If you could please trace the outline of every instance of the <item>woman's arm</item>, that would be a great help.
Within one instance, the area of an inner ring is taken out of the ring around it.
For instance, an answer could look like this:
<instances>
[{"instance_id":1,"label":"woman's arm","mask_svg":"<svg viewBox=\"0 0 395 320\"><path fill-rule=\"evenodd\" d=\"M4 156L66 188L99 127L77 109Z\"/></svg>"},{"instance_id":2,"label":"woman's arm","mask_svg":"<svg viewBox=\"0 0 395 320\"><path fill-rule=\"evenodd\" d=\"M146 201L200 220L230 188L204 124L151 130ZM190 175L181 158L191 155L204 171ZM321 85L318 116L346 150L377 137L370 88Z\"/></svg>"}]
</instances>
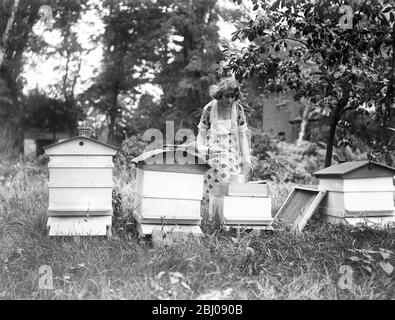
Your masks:
<instances>
[{"instance_id":1,"label":"woman's arm","mask_svg":"<svg viewBox=\"0 0 395 320\"><path fill-rule=\"evenodd\" d=\"M250 151L248 135L247 136L247 131L244 131L240 132L240 144L242 156L242 166L241 173L247 175L245 176L250 177L252 176L254 171L254 167L251 161L251 155Z\"/></svg>"},{"instance_id":2,"label":"woman's arm","mask_svg":"<svg viewBox=\"0 0 395 320\"><path fill-rule=\"evenodd\" d=\"M248 162L246 163L251 163L251 157L249 144L248 140L247 131L242 131L244 132L240 132L240 144L241 148L242 158L243 163Z\"/></svg>"},{"instance_id":3,"label":"woman's arm","mask_svg":"<svg viewBox=\"0 0 395 320\"><path fill-rule=\"evenodd\" d=\"M248 175L248 176L252 175L254 168L252 164L250 148L248 134L249 130L248 130L246 118L243 107L239 104L238 105L239 110L238 108L239 115L238 122L240 133L239 132L240 145L242 160L243 167L242 168L242 173Z\"/></svg>"},{"instance_id":4,"label":"woman's arm","mask_svg":"<svg viewBox=\"0 0 395 320\"><path fill-rule=\"evenodd\" d=\"M199 130L198 135L196 141L196 146L198 153L203 154L201 155L206 156L207 154L208 148L205 144L206 134L207 136L207 131L205 130Z\"/></svg>"},{"instance_id":5,"label":"woman's arm","mask_svg":"<svg viewBox=\"0 0 395 320\"><path fill-rule=\"evenodd\" d=\"M203 155L203 156L207 156L208 154L208 146L206 146L206 140L207 130L209 129L210 125L210 113L211 103L213 102L209 102L203 109L200 121L198 126L199 132L198 130L198 135L196 139L196 146L197 152Z\"/></svg>"}]
</instances>

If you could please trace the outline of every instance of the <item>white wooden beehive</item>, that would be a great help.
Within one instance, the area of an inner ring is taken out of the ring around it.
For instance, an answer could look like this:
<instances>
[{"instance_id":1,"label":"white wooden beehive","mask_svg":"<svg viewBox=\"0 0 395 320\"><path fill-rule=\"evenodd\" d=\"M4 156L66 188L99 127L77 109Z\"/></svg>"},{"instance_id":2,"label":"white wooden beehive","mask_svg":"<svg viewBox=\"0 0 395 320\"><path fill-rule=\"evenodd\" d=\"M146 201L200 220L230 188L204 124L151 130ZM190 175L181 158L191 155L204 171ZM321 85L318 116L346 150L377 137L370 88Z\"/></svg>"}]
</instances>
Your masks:
<instances>
[{"instance_id":1,"label":"white wooden beehive","mask_svg":"<svg viewBox=\"0 0 395 320\"><path fill-rule=\"evenodd\" d=\"M48 184L49 194L48 219L47 225L50 236L56 235L60 236L97 235L107 235L110 226L113 212L112 207L113 173L113 157L117 151L116 147L102 143L86 136L79 136L44 147L45 152L50 158L48 166L49 170L49 180Z\"/></svg>"},{"instance_id":2,"label":"white wooden beehive","mask_svg":"<svg viewBox=\"0 0 395 320\"><path fill-rule=\"evenodd\" d=\"M254 227L265 227L270 226L273 220L271 212L271 199L269 196L267 186L266 184L262 185L251 182L247 183L237 183L232 182L224 184L218 184L215 188L212 196L210 196L210 215L214 216L218 215L219 221L222 225L235 227L238 226L247 228Z\"/></svg>"},{"instance_id":3,"label":"white wooden beehive","mask_svg":"<svg viewBox=\"0 0 395 320\"><path fill-rule=\"evenodd\" d=\"M203 198L204 179L204 175L209 167L204 160L196 154L184 151L184 164L175 154L176 150L166 150L158 149L143 154L133 160L137 167L136 185L134 207L134 216L137 222L140 233L149 234L159 226L166 225L169 227L177 225L179 229L189 233L200 234L201 210L201 202Z\"/></svg>"},{"instance_id":4,"label":"white wooden beehive","mask_svg":"<svg viewBox=\"0 0 395 320\"><path fill-rule=\"evenodd\" d=\"M390 167L379 163L366 161L353 161L334 165L314 173L319 179L319 190L325 190L327 193L321 204L319 209L325 220L329 222L338 223L344 223L354 225L358 223L364 223L376 225L385 225L395 222L394 191L393 177L395 173L395 168Z\"/></svg>"}]
</instances>

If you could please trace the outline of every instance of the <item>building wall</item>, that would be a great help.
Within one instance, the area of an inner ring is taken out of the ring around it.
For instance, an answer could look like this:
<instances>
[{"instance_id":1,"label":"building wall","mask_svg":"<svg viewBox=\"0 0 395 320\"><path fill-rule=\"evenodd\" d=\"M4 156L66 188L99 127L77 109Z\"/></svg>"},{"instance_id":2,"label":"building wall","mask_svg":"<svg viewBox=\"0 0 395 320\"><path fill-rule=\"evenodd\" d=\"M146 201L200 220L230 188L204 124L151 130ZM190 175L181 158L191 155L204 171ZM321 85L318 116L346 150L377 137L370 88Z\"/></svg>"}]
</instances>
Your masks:
<instances>
[{"instance_id":1,"label":"building wall","mask_svg":"<svg viewBox=\"0 0 395 320\"><path fill-rule=\"evenodd\" d=\"M25 137L24 142L24 156L28 157L33 156L37 155L36 154L37 145L35 140L33 139L26 139Z\"/></svg>"},{"instance_id":2,"label":"building wall","mask_svg":"<svg viewBox=\"0 0 395 320\"><path fill-rule=\"evenodd\" d=\"M290 142L296 141L298 137L298 125L294 125L289 122L299 116L302 104L294 101L293 94L277 93L269 93L265 99L263 106L263 130L268 133L276 137L283 132L285 141Z\"/></svg>"},{"instance_id":3,"label":"building wall","mask_svg":"<svg viewBox=\"0 0 395 320\"><path fill-rule=\"evenodd\" d=\"M34 130L29 130L24 133L24 156L27 157L32 156L36 156L43 153L42 147L50 144L55 142L53 139L53 133L45 132L32 129ZM70 133L61 132L57 132L56 135L56 141L61 141L71 137Z\"/></svg>"}]
</instances>

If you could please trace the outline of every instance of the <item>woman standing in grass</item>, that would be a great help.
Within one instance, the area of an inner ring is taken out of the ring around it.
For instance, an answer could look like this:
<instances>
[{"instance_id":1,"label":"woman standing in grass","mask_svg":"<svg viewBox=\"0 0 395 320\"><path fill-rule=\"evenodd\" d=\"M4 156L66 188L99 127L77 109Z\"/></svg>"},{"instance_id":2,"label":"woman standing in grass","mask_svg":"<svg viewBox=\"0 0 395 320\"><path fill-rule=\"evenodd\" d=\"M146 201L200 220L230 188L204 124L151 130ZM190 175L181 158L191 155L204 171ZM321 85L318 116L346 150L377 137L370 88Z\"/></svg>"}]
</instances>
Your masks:
<instances>
[{"instance_id":1,"label":"woman standing in grass","mask_svg":"<svg viewBox=\"0 0 395 320\"><path fill-rule=\"evenodd\" d=\"M199 125L198 124L199 132L197 138L197 147L198 151L206 156L211 167L207 172L205 178L205 198L207 199L212 191L216 183L229 182L231 174L243 174L250 175L253 169L247 135L248 128L243 107L237 101L240 95L240 88L239 83L232 77L222 79L222 80L210 89L213 100L204 107Z\"/></svg>"}]
</instances>

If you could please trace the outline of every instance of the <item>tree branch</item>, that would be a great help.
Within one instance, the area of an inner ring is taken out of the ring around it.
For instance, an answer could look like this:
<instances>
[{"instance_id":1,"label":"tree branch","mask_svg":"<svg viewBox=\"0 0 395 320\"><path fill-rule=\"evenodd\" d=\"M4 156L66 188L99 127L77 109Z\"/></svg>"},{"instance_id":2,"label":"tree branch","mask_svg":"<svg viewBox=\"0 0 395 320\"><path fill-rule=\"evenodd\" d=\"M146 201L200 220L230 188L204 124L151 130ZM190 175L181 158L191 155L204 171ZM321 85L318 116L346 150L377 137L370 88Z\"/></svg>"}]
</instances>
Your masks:
<instances>
[{"instance_id":1,"label":"tree branch","mask_svg":"<svg viewBox=\"0 0 395 320\"><path fill-rule=\"evenodd\" d=\"M306 46L307 47L312 47L310 46L305 42L301 40L288 37L280 37L282 38L278 38L276 41L272 40L266 42L261 45L261 46L265 46L267 44L275 42L278 40L289 40L298 42Z\"/></svg>"},{"instance_id":2,"label":"tree branch","mask_svg":"<svg viewBox=\"0 0 395 320\"><path fill-rule=\"evenodd\" d=\"M10 18L8 19L7 24L0 43L0 67L2 64L4 59L7 43L10 33L13 24L15 20L15 16L18 9L19 4L20 0L15 0L14 5L12 9Z\"/></svg>"}]
</instances>

